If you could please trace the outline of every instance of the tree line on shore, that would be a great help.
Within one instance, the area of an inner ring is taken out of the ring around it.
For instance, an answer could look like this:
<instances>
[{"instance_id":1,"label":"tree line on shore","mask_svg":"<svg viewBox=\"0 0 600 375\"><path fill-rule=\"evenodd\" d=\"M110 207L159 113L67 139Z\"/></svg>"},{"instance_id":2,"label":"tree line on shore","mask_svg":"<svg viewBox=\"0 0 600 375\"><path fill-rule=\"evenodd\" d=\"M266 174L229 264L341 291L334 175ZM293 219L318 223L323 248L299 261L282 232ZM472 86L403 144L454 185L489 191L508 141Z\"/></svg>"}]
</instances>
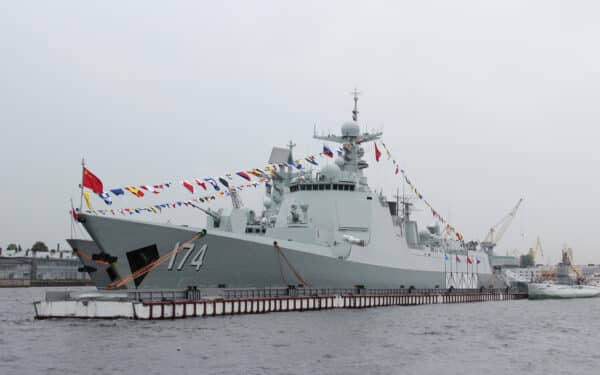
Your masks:
<instances>
[{"instance_id":1,"label":"tree line on shore","mask_svg":"<svg viewBox=\"0 0 600 375\"><path fill-rule=\"evenodd\" d=\"M32 252L42 252L55 251L53 250L49 250L48 246L42 241L36 241L31 247L31 248L24 250L27 252L31 251ZM6 248L7 253L8 252L22 252L23 250L20 244L12 243L10 243ZM0 254L3 253L1 252L2 248L0 246Z\"/></svg>"}]
</instances>

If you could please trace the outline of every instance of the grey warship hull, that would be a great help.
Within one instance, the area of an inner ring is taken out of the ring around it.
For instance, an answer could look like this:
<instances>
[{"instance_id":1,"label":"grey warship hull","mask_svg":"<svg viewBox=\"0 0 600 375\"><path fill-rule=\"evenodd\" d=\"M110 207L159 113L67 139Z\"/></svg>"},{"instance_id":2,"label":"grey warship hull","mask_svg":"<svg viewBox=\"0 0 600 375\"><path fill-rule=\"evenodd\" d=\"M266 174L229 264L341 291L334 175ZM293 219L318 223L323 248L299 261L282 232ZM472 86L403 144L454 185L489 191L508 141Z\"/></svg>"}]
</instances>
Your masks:
<instances>
[{"instance_id":1,"label":"grey warship hull","mask_svg":"<svg viewBox=\"0 0 600 375\"><path fill-rule=\"evenodd\" d=\"M109 271L110 264L104 264L93 259L94 256L98 256L102 252L98 246L94 241L81 239L66 239L67 242L79 259L83 266L79 270L88 274L96 287L100 289L104 288L111 283L111 279Z\"/></svg>"},{"instance_id":2,"label":"grey warship hull","mask_svg":"<svg viewBox=\"0 0 600 375\"><path fill-rule=\"evenodd\" d=\"M301 284L319 287L349 287L360 285L369 288L432 288L447 287L447 273L444 269L443 259L436 259L431 262L434 267L429 271L372 265L326 255L327 249L289 241L278 241L274 247L275 240L259 236L209 231L206 235L145 275L129 283L127 288L179 288L191 286L204 287L262 287L296 285ZM189 240L202 229L167 225L161 225L90 215L81 215L81 221L100 248L118 259L113 265L116 272L111 276L113 282L132 273L170 251L176 246ZM479 275L477 284L485 284L486 280Z\"/></svg>"}]
</instances>

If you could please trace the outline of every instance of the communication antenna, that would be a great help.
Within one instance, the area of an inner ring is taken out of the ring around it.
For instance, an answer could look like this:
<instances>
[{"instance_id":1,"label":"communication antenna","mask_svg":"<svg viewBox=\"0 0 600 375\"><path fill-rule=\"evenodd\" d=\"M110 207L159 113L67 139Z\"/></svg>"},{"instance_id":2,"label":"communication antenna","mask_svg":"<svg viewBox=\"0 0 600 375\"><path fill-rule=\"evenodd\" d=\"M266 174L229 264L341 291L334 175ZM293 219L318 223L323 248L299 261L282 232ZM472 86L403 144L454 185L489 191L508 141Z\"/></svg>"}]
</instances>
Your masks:
<instances>
[{"instance_id":1,"label":"communication antenna","mask_svg":"<svg viewBox=\"0 0 600 375\"><path fill-rule=\"evenodd\" d=\"M354 122L357 122L358 114L359 113L357 105L358 100L358 96L361 94L360 90L359 92L355 86L353 93L352 91L351 93L353 96L354 104L354 108L352 112L352 118Z\"/></svg>"}]
</instances>

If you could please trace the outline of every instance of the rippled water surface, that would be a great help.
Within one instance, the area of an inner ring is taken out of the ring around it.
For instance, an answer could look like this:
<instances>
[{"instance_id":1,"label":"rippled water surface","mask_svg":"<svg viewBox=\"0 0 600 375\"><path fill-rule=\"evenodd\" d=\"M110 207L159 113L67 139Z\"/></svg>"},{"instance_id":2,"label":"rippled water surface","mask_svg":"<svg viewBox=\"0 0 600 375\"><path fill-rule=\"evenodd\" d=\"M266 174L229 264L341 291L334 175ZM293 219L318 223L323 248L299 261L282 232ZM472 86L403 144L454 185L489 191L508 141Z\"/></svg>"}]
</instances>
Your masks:
<instances>
[{"instance_id":1,"label":"rippled water surface","mask_svg":"<svg viewBox=\"0 0 600 375\"><path fill-rule=\"evenodd\" d=\"M576 374L600 374L600 298L565 301L521 301L348 310L268 314L248 316L201 318L171 321L89 320L34 320L32 301L43 298L46 288L26 288L22 289L0 289L0 374L279 374Z\"/></svg>"}]
</instances>

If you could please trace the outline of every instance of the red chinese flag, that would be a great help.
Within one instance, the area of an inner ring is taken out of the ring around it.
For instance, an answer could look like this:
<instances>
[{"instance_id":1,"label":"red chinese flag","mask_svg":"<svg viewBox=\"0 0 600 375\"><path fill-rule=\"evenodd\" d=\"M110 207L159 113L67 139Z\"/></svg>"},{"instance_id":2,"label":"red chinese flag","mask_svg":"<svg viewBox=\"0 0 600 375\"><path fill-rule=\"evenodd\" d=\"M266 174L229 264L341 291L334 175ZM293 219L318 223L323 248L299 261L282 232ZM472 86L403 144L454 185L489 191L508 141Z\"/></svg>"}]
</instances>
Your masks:
<instances>
[{"instance_id":1,"label":"red chinese flag","mask_svg":"<svg viewBox=\"0 0 600 375\"><path fill-rule=\"evenodd\" d=\"M374 143L375 147L375 157L377 162L379 161L382 155L382 154L378 148L376 143Z\"/></svg>"},{"instance_id":2,"label":"red chinese flag","mask_svg":"<svg viewBox=\"0 0 600 375\"><path fill-rule=\"evenodd\" d=\"M473 263L470 257L467 256L467 263L469 264L473 264Z\"/></svg>"},{"instance_id":3,"label":"red chinese flag","mask_svg":"<svg viewBox=\"0 0 600 375\"><path fill-rule=\"evenodd\" d=\"M88 188L92 190L94 193L99 194L103 193L103 185L101 180L86 168L84 166L83 171L83 186Z\"/></svg>"},{"instance_id":4,"label":"red chinese flag","mask_svg":"<svg viewBox=\"0 0 600 375\"><path fill-rule=\"evenodd\" d=\"M73 207L71 210L71 214L74 220L77 221L78 219L77 213L75 209Z\"/></svg>"}]
</instances>

